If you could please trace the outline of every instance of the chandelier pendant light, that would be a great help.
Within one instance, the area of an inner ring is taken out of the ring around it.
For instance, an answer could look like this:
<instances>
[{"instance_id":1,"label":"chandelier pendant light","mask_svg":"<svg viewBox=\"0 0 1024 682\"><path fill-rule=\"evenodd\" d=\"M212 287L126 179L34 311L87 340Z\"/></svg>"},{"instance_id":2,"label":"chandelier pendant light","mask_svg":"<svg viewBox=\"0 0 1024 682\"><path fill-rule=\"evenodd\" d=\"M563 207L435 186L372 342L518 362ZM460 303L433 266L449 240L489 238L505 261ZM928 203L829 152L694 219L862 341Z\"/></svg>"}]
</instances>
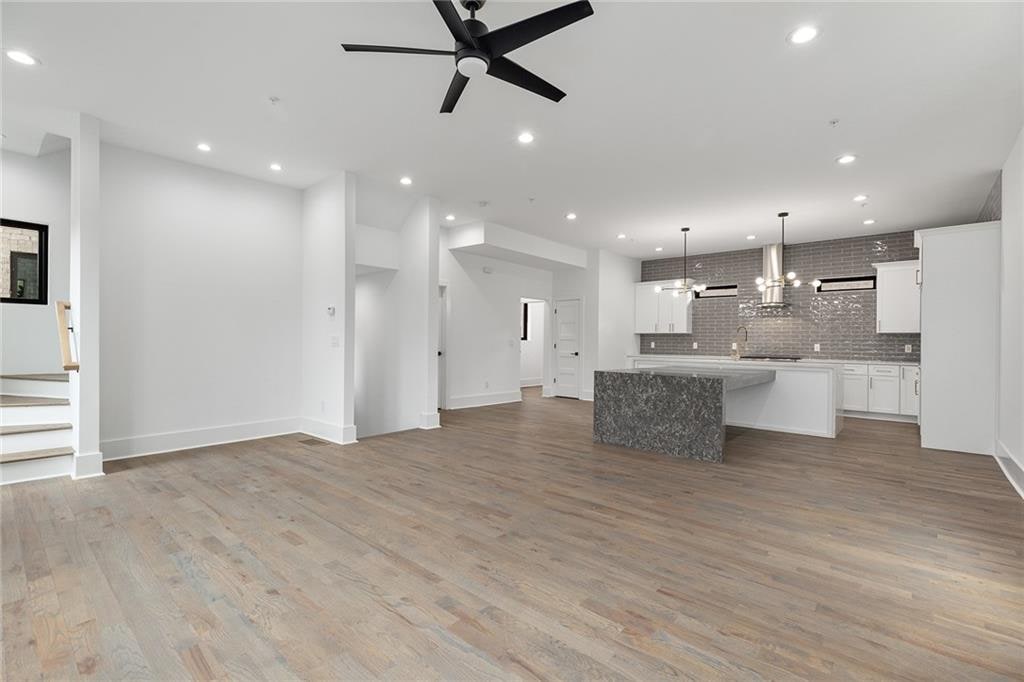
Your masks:
<instances>
[{"instance_id":1,"label":"chandelier pendant light","mask_svg":"<svg viewBox=\"0 0 1024 682\"><path fill-rule=\"evenodd\" d=\"M776 244L767 245L763 247L763 274L755 279L758 291L762 293L762 301L758 304L758 308L782 308L790 306L784 299L784 291L787 286L798 288L803 284L795 271L787 270L785 266L785 220L789 216L789 212L780 212L777 216L781 221L781 241ZM815 286L821 283L815 280Z\"/></svg>"},{"instance_id":2,"label":"chandelier pendant light","mask_svg":"<svg viewBox=\"0 0 1024 682\"><path fill-rule=\"evenodd\" d=\"M680 229L683 235L684 257L683 267L684 271L682 280L676 280L673 286L656 286L654 290L657 295L664 291L671 291L674 298L684 294L688 294L692 296L693 293L701 292L707 289L707 284L695 284L688 276L688 248L687 239L690 228L684 227Z\"/></svg>"}]
</instances>

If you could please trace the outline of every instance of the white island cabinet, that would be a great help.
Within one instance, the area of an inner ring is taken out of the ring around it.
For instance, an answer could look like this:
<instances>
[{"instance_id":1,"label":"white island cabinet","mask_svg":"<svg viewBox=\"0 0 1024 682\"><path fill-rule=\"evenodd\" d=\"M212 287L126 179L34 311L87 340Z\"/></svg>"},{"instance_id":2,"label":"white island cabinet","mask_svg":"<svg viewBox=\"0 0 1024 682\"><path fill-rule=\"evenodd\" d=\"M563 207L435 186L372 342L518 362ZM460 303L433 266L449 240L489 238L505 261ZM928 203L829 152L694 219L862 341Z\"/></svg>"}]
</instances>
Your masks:
<instances>
[{"instance_id":1,"label":"white island cabinet","mask_svg":"<svg viewBox=\"0 0 1024 682\"><path fill-rule=\"evenodd\" d=\"M920 394L920 369L918 365L895 363L844 363L843 368L843 394L842 409L851 416L888 419L885 415L892 415L901 421L913 421L898 417L915 417L918 413L918 402Z\"/></svg>"},{"instance_id":2,"label":"white island cabinet","mask_svg":"<svg viewBox=\"0 0 1024 682\"><path fill-rule=\"evenodd\" d=\"M876 285L876 333L920 333L921 267L919 260L879 263L873 265L877 272Z\"/></svg>"}]
</instances>

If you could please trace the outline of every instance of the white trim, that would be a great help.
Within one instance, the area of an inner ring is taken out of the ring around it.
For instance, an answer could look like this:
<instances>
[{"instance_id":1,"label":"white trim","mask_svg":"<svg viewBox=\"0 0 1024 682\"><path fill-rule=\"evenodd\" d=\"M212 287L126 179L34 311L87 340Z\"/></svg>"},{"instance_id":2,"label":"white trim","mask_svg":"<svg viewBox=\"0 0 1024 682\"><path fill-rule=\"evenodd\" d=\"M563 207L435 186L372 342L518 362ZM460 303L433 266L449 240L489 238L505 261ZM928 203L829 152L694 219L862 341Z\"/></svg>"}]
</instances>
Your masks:
<instances>
[{"instance_id":1,"label":"white trim","mask_svg":"<svg viewBox=\"0 0 1024 682\"><path fill-rule=\"evenodd\" d=\"M913 415L895 414L891 413L869 412L850 410L840 410L840 415L845 417L863 419L903 423L918 424L918 415Z\"/></svg>"},{"instance_id":2,"label":"white trim","mask_svg":"<svg viewBox=\"0 0 1024 682\"><path fill-rule=\"evenodd\" d=\"M73 464L72 478L76 480L104 475L103 468L103 453L98 451L91 453L76 453Z\"/></svg>"},{"instance_id":3,"label":"white trim","mask_svg":"<svg viewBox=\"0 0 1024 682\"><path fill-rule=\"evenodd\" d=\"M455 396L450 397L447 409L461 409L511 403L517 402L521 402L522 398L521 391L516 391L498 392L469 395Z\"/></svg>"},{"instance_id":4,"label":"white trim","mask_svg":"<svg viewBox=\"0 0 1024 682\"><path fill-rule=\"evenodd\" d=\"M109 461L139 456L163 453L289 434L300 431L300 419L295 417L206 428L119 438L102 441L103 461Z\"/></svg>"},{"instance_id":5,"label":"white trim","mask_svg":"<svg viewBox=\"0 0 1024 682\"><path fill-rule=\"evenodd\" d=\"M297 431L301 433L340 445L353 444L357 442L355 425L340 426L311 418L301 418Z\"/></svg>"},{"instance_id":6,"label":"white trim","mask_svg":"<svg viewBox=\"0 0 1024 682\"><path fill-rule=\"evenodd\" d=\"M592 402L594 399L594 390L585 390L581 389L579 399L583 401L588 401Z\"/></svg>"},{"instance_id":7,"label":"white trim","mask_svg":"<svg viewBox=\"0 0 1024 682\"><path fill-rule=\"evenodd\" d=\"M425 430L436 429L441 428L439 412L435 412L431 413L424 413L420 415L420 423L419 428Z\"/></svg>"},{"instance_id":8,"label":"white trim","mask_svg":"<svg viewBox=\"0 0 1024 682\"><path fill-rule=\"evenodd\" d=\"M71 475L74 468L73 455L69 454L60 456L40 459L8 462L0 465L0 485L5 485L54 478Z\"/></svg>"},{"instance_id":9,"label":"white trim","mask_svg":"<svg viewBox=\"0 0 1024 682\"><path fill-rule=\"evenodd\" d=\"M543 377L533 377L531 378L520 378L520 387L522 388L526 387L543 386Z\"/></svg>"},{"instance_id":10,"label":"white trim","mask_svg":"<svg viewBox=\"0 0 1024 682\"><path fill-rule=\"evenodd\" d=\"M836 437L825 431L818 431L806 429L795 428L759 423L761 424L746 423L726 419L725 425L746 428L757 430L763 430L775 432L796 434L827 438L832 439Z\"/></svg>"},{"instance_id":11,"label":"white trim","mask_svg":"<svg viewBox=\"0 0 1024 682\"><path fill-rule=\"evenodd\" d=\"M1024 468L1018 463L1016 458L1002 441L998 441L996 460L1008 481L1021 497L1024 498Z\"/></svg>"},{"instance_id":12,"label":"white trim","mask_svg":"<svg viewBox=\"0 0 1024 682\"><path fill-rule=\"evenodd\" d=\"M542 388L542 397L548 398L555 397L555 388L553 384L544 384Z\"/></svg>"}]
</instances>

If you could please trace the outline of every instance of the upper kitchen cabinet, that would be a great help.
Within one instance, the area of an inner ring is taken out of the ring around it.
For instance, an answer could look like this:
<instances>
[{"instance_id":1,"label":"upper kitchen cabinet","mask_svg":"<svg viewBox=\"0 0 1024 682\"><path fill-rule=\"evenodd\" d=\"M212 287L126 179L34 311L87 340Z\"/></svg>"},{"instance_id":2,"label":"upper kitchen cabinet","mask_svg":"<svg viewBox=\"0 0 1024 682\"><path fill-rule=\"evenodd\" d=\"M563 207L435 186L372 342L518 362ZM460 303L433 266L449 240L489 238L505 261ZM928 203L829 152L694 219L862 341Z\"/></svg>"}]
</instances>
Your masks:
<instances>
[{"instance_id":1,"label":"upper kitchen cabinet","mask_svg":"<svg viewBox=\"0 0 1024 682\"><path fill-rule=\"evenodd\" d=\"M919 260L912 260L873 264L877 272L876 321L876 333L920 333L920 309L921 269Z\"/></svg>"},{"instance_id":2,"label":"upper kitchen cabinet","mask_svg":"<svg viewBox=\"0 0 1024 682\"><path fill-rule=\"evenodd\" d=\"M636 284L635 290L636 304L635 333L687 334L692 332L692 294L661 290L662 287L672 287L675 281L645 282Z\"/></svg>"}]
</instances>

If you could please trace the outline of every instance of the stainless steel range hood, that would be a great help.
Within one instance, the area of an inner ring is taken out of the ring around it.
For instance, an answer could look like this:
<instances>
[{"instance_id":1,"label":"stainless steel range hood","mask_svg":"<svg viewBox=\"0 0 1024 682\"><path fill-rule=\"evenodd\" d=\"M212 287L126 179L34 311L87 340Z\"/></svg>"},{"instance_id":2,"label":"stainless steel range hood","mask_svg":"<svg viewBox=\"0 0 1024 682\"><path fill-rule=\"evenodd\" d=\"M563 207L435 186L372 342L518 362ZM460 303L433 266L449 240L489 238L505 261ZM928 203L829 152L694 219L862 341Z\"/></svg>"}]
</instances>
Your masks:
<instances>
[{"instance_id":1,"label":"stainless steel range hood","mask_svg":"<svg viewBox=\"0 0 1024 682\"><path fill-rule=\"evenodd\" d=\"M784 301L785 279L786 274L783 270L783 255L784 247L782 242L763 246L763 261L762 274L765 288L762 294L762 299L757 308L771 308L775 309L789 307L789 303Z\"/></svg>"}]
</instances>

